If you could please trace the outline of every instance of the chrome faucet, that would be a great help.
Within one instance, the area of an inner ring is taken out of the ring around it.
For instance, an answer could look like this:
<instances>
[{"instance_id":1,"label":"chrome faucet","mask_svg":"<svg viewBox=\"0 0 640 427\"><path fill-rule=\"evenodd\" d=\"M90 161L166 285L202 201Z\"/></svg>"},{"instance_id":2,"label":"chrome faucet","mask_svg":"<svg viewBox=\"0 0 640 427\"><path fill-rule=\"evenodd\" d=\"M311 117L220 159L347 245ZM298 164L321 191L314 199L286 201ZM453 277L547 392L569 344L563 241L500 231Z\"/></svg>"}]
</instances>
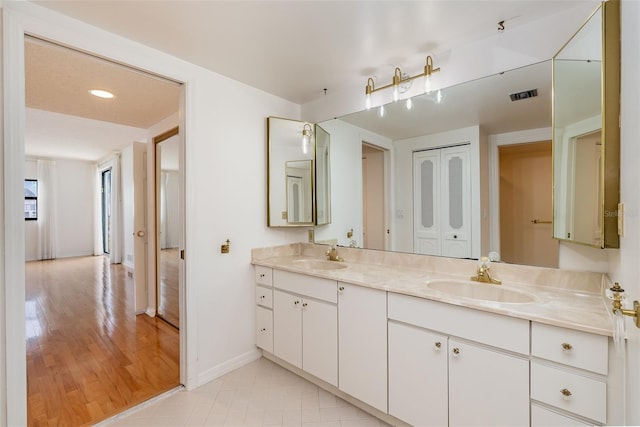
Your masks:
<instances>
[{"instance_id":1,"label":"chrome faucet","mask_svg":"<svg viewBox=\"0 0 640 427\"><path fill-rule=\"evenodd\" d=\"M333 261L344 261L338 254L336 246L332 245L331 245L329 250L327 250L326 254L328 258L328 260Z\"/></svg>"},{"instance_id":2,"label":"chrome faucet","mask_svg":"<svg viewBox=\"0 0 640 427\"><path fill-rule=\"evenodd\" d=\"M478 267L476 275L471 277L470 280L479 282L488 283L499 285L501 284L501 281L492 277L490 273L490 267L491 261L486 257L481 257L478 262Z\"/></svg>"}]
</instances>

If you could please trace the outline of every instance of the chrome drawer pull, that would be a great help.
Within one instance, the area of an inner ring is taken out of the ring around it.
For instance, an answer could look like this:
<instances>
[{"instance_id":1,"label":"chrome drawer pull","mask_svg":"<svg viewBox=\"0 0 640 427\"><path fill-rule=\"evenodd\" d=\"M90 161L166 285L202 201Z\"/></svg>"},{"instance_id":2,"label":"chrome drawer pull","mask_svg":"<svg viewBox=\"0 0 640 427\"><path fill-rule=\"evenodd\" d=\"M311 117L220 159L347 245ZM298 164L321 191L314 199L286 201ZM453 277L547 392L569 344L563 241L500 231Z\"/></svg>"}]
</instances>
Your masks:
<instances>
[{"instance_id":1,"label":"chrome drawer pull","mask_svg":"<svg viewBox=\"0 0 640 427\"><path fill-rule=\"evenodd\" d=\"M571 344L567 343L562 343L561 346L564 352L565 351L569 351L573 348Z\"/></svg>"}]
</instances>

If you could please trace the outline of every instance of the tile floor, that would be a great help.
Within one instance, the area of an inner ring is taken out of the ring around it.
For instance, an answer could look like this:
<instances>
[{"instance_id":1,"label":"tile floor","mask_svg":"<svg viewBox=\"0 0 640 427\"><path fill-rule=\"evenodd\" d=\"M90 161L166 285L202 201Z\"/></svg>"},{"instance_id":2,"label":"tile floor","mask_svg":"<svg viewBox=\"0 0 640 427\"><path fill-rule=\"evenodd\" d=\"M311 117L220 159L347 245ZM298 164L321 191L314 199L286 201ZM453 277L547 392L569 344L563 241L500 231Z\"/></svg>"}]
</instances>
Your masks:
<instances>
[{"instance_id":1,"label":"tile floor","mask_svg":"<svg viewBox=\"0 0 640 427\"><path fill-rule=\"evenodd\" d=\"M189 392L179 391L147 405L140 409L103 424L110 427L139 426L276 426L379 427L388 425L356 407L266 359L262 358Z\"/></svg>"}]
</instances>

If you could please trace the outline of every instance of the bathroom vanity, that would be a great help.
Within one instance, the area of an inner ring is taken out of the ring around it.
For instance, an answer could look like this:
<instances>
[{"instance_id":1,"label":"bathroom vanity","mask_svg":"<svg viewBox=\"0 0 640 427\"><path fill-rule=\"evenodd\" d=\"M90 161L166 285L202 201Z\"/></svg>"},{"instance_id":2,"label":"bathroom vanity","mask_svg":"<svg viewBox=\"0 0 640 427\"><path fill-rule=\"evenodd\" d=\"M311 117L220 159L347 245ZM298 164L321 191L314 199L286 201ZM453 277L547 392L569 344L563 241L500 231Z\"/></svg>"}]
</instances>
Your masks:
<instances>
[{"instance_id":1,"label":"bathroom vanity","mask_svg":"<svg viewBox=\"0 0 640 427\"><path fill-rule=\"evenodd\" d=\"M344 262L326 260L326 246L302 243L252 250L256 281L256 345L262 349L263 355L393 425L608 425L623 424L622 352L615 351L610 303L603 295L603 288L611 286L604 274L493 263L491 274L502 281L501 285L468 281L478 268L475 261L339 247Z\"/></svg>"}]
</instances>

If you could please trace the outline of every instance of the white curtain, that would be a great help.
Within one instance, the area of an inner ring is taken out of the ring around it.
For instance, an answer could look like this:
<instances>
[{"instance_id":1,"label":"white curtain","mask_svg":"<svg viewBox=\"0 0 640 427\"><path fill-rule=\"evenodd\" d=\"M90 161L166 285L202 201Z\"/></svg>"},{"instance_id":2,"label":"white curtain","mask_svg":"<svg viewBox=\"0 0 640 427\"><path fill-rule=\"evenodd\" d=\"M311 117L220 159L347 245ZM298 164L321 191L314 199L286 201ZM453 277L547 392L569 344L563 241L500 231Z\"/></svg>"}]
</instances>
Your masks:
<instances>
[{"instance_id":1,"label":"white curtain","mask_svg":"<svg viewBox=\"0 0 640 427\"><path fill-rule=\"evenodd\" d=\"M52 160L37 160L37 167L38 193L38 259L56 259L56 202L57 198L56 191L56 162Z\"/></svg>"},{"instance_id":2,"label":"white curtain","mask_svg":"<svg viewBox=\"0 0 640 427\"><path fill-rule=\"evenodd\" d=\"M121 157L119 153L114 156L112 161L111 182L111 236L110 234L111 244L110 259L111 263L118 264L122 262L123 228L123 215L121 183Z\"/></svg>"}]
</instances>

